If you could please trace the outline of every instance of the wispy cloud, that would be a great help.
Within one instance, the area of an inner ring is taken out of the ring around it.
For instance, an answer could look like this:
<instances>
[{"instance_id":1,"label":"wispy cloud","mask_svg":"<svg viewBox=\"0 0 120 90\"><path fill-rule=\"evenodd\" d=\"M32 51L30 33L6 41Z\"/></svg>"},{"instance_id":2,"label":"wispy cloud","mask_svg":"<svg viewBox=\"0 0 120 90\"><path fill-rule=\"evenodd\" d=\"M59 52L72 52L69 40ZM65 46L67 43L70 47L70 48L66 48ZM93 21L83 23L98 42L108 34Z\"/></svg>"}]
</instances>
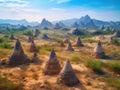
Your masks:
<instances>
[{"instance_id":1,"label":"wispy cloud","mask_svg":"<svg viewBox=\"0 0 120 90\"><path fill-rule=\"evenodd\" d=\"M0 7L5 7L12 8L16 8L21 7L19 8L23 7L28 6L28 2L25 0L0 0Z\"/></svg>"},{"instance_id":2,"label":"wispy cloud","mask_svg":"<svg viewBox=\"0 0 120 90\"><path fill-rule=\"evenodd\" d=\"M69 2L72 0L48 0L51 2L55 2L59 4Z\"/></svg>"}]
</instances>

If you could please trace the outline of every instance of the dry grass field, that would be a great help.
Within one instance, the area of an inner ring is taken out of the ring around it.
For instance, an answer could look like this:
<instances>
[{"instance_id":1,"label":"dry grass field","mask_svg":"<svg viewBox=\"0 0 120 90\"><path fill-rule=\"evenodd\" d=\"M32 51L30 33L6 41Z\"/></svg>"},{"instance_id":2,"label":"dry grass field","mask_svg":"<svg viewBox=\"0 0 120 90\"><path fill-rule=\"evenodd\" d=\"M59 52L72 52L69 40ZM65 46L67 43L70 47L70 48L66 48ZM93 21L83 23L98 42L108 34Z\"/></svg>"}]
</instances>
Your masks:
<instances>
[{"instance_id":1,"label":"dry grass field","mask_svg":"<svg viewBox=\"0 0 120 90\"><path fill-rule=\"evenodd\" d=\"M73 47L75 51L70 52L66 51L66 47L60 47L59 44L59 40L63 40L64 38L64 34L55 32L54 33L49 31L48 32L48 36L54 40L50 41L46 41L41 39L41 34L39 37L35 38L35 43L36 45L39 49L38 56L40 60L40 63L32 63L18 66L14 67L11 67L7 65L1 65L0 68L0 90L120 90L120 46L115 45L107 43L108 42L102 42L102 45L106 55L110 57L107 59L96 59L92 57L93 50L98 40L99 39L95 39L96 37L89 38L85 38L81 39L83 41L84 47L75 47L75 41L77 37L76 36L70 37L72 44ZM70 87L56 83L57 77L57 75L52 76L46 75L43 74L43 70L45 62L49 59L49 55L52 48L54 48L55 52L56 52L57 58L59 61L62 68L65 62L67 58L68 59L69 59L75 72L81 83L80 85L75 85L77 86ZM23 35L19 36L16 35L20 40L23 48L26 55L31 59L33 55L33 53L29 51L30 43L27 42L27 36ZM13 48L6 48L0 47L0 59L4 59L8 60L8 57L12 54ZM15 39L14 41L7 41L13 47L15 43ZM42 32L42 33L46 33L47 32ZM64 45L67 46L67 44ZM91 40L92 42L89 41Z\"/></svg>"}]
</instances>

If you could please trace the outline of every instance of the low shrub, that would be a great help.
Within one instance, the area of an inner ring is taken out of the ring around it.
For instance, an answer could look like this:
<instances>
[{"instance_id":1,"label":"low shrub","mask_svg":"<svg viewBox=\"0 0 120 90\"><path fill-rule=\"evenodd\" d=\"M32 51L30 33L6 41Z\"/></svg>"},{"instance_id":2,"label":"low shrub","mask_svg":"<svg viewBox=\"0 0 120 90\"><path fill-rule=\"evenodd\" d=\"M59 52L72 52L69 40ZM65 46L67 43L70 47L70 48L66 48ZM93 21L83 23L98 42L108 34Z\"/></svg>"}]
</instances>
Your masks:
<instances>
[{"instance_id":1,"label":"low shrub","mask_svg":"<svg viewBox=\"0 0 120 90\"><path fill-rule=\"evenodd\" d=\"M0 77L0 90L17 90L20 86L20 84L15 83L12 81L10 81L6 78L4 78Z\"/></svg>"},{"instance_id":2,"label":"low shrub","mask_svg":"<svg viewBox=\"0 0 120 90\"><path fill-rule=\"evenodd\" d=\"M120 79L116 78L111 78L107 79L106 83L109 85L118 89L120 89Z\"/></svg>"},{"instance_id":3,"label":"low shrub","mask_svg":"<svg viewBox=\"0 0 120 90\"><path fill-rule=\"evenodd\" d=\"M119 73L120 75L120 63L116 62L109 62L105 64L108 68L116 73Z\"/></svg>"},{"instance_id":4,"label":"low shrub","mask_svg":"<svg viewBox=\"0 0 120 90\"><path fill-rule=\"evenodd\" d=\"M11 49L12 48L12 44L5 42L1 43L0 45L2 48Z\"/></svg>"},{"instance_id":5,"label":"low shrub","mask_svg":"<svg viewBox=\"0 0 120 90\"><path fill-rule=\"evenodd\" d=\"M102 74L103 73L102 66L103 68L103 63L101 61L97 60L87 60L86 66L90 67L93 71L99 74Z\"/></svg>"}]
</instances>

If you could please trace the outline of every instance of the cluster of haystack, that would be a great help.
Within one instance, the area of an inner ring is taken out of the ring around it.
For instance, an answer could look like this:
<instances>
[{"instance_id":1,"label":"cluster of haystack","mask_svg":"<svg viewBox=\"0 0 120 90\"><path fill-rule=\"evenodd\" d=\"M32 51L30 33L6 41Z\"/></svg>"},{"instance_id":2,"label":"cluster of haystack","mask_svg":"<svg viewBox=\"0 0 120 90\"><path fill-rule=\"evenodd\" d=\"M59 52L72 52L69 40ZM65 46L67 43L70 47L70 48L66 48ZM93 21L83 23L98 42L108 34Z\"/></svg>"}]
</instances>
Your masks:
<instances>
[{"instance_id":1,"label":"cluster of haystack","mask_svg":"<svg viewBox=\"0 0 120 90\"><path fill-rule=\"evenodd\" d=\"M70 64L69 60L67 60L63 68L61 69L59 62L57 59L57 57L54 50L52 50L49 57L48 61L45 63L45 68L44 66L43 73L46 75L56 75L57 74L58 75L57 79L57 83L64 84L65 85L72 86L79 83L79 81L75 73L72 68L71 64Z\"/></svg>"},{"instance_id":2,"label":"cluster of haystack","mask_svg":"<svg viewBox=\"0 0 120 90\"><path fill-rule=\"evenodd\" d=\"M74 51L74 50L70 41L68 38L65 38L64 40L60 42L60 46L63 47L65 47L65 44L63 43L68 43L67 47L66 48L67 51ZM81 37L78 37L75 44L76 47L83 47L84 46L80 38Z\"/></svg>"},{"instance_id":3,"label":"cluster of haystack","mask_svg":"<svg viewBox=\"0 0 120 90\"><path fill-rule=\"evenodd\" d=\"M99 41L94 49L93 54L92 53L93 57L102 59L106 57L106 56L103 49L100 41ZM66 45L63 43L68 43L67 47L66 48L67 51L74 51L74 48L73 48L71 43L69 39L68 38L64 39L62 42L61 40L60 46L63 47ZM80 37L78 37L75 44L76 47L83 47L84 45L81 40Z\"/></svg>"}]
</instances>

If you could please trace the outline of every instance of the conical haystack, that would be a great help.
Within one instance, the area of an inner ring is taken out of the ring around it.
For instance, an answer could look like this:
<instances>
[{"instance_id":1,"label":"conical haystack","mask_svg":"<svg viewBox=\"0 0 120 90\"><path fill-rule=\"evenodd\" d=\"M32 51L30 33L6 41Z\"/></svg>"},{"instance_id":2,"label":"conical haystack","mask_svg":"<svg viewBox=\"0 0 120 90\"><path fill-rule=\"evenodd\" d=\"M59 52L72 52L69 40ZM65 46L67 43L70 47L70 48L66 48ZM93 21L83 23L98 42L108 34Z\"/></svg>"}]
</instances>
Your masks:
<instances>
[{"instance_id":1,"label":"conical haystack","mask_svg":"<svg viewBox=\"0 0 120 90\"><path fill-rule=\"evenodd\" d=\"M38 52L38 48L36 46L34 42L34 40L32 40L31 43L29 50L32 52Z\"/></svg>"},{"instance_id":2,"label":"conical haystack","mask_svg":"<svg viewBox=\"0 0 120 90\"><path fill-rule=\"evenodd\" d=\"M101 45L101 42L99 41L94 49L94 53L93 54L95 58L104 58L105 56L105 54Z\"/></svg>"},{"instance_id":3,"label":"conical haystack","mask_svg":"<svg viewBox=\"0 0 120 90\"><path fill-rule=\"evenodd\" d=\"M71 42L69 42L66 49L68 51L74 51L73 46L72 48Z\"/></svg>"},{"instance_id":4,"label":"conical haystack","mask_svg":"<svg viewBox=\"0 0 120 90\"><path fill-rule=\"evenodd\" d=\"M79 81L75 73L72 68L71 64L70 64L69 60L67 60L64 66L59 74L57 78L57 83L64 84L70 86L71 86L75 85L79 83Z\"/></svg>"},{"instance_id":5,"label":"conical haystack","mask_svg":"<svg viewBox=\"0 0 120 90\"><path fill-rule=\"evenodd\" d=\"M29 60L25 54L24 53L23 49L19 40L17 39L16 43L14 47L13 53L12 54L9 58L9 65L14 66L24 64L29 62Z\"/></svg>"},{"instance_id":6,"label":"conical haystack","mask_svg":"<svg viewBox=\"0 0 120 90\"><path fill-rule=\"evenodd\" d=\"M67 38L66 38L62 41L65 43L69 43L71 41Z\"/></svg>"},{"instance_id":7,"label":"conical haystack","mask_svg":"<svg viewBox=\"0 0 120 90\"><path fill-rule=\"evenodd\" d=\"M30 35L28 38L28 42L32 42L33 39Z\"/></svg>"},{"instance_id":8,"label":"conical haystack","mask_svg":"<svg viewBox=\"0 0 120 90\"><path fill-rule=\"evenodd\" d=\"M36 29L34 35L34 37L38 37L40 33L38 29Z\"/></svg>"},{"instance_id":9,"label":"conical haystack","mask_svg":"<svg viewBox=\"0 0 120 90\"><path fill-rule=\"evenodd\" d=\"M60 47L65 47L64 42L62 40L60 43Z\"/></svg>"},{"instance_id":10,"label":"conical haystack","mask_svg":"<svg viewBox=\"0 0 120 90\"><path fill-rule=\"evenodd\" d=\"M51 75L58 74L60 72L61 68L58 60L57 59L56 55L54 50L52 50L50 54L49 59L46 63L44 68L43 73L46 75Z\"/></svg>"},{"instance_id":11,"label":"conical haystack","mask_svg":"<svg viewBox=\"0 0 120 90\"><path fill-rule=\"evenodd\" d=\"M34 53L32 58L32 62L35 63L40 63L41 62L37 54L38 53Z\"/></svg>"},{"instance_id":12,"label":"conical haystack","mask_svg":"<svg viewBox=\"0 0 120 90\"><path fill-rule=\"evenodd\" d=\"M46 39L45 40L50 38L45 34L43 34L42 39Z\"/></svg>"},{"instance_id":13,"label":"conical haystack","mask_svg":"<svg viewBox=\"0 0 120 90\"><path fill-rule=\"evenodd\" d=\"M78 37L76 42L76 46L79 47L83 47L84 46L81 40L80 41L80 37Z\"/></svg>"},{"instance_id":14,"label":"conical haystack","mask_svg":"<svg viewBox=\"0 0 120 90\"><path fill-rule=\"evenodd\" d=\"M13 34L11 34L9 38L11 40L15 40L15 38Z\"/></svg>"}]
</instances>

